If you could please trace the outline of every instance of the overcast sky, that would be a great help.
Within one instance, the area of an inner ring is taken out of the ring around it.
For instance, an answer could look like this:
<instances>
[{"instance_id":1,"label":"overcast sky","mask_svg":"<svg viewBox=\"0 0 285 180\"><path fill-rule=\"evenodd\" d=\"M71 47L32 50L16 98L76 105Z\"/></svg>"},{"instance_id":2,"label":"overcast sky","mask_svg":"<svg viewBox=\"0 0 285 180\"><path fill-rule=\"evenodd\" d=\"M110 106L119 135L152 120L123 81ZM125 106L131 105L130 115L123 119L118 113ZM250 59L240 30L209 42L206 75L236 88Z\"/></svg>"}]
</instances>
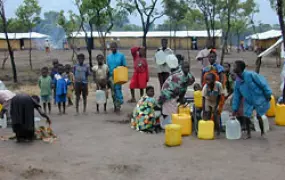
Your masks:
<instances>
[{"instance_id":1,"label":"overcast sky","mask_svg":"<svg viewBox=\"0 0 285 180\"><path fill-rule=\"evenodd\" d=\"M278 23L278 19L276 14L271 8L269 2L269 0L256 0L257 4L258 2L260 12L259 13L255 15L255 21L257 22L261 21L262 23L269 24L276 24ZM65 11L71 10L75 12L77 12L76 8L73 3L73 0L38 0L40 5L42 8L42 14L47 11L53 10L56 11L64 10ZM19 5L24 1L22 0L5 0L5 5L6 13L7 17L15 17L15 11ZM130 19L131 23L135 24L140 25L140 19L137 18L139 17L134 16L130 16ZM160 24L164 21L165 17L162 18L156 21L156 24Z\"/></svg>"}]
</instances>

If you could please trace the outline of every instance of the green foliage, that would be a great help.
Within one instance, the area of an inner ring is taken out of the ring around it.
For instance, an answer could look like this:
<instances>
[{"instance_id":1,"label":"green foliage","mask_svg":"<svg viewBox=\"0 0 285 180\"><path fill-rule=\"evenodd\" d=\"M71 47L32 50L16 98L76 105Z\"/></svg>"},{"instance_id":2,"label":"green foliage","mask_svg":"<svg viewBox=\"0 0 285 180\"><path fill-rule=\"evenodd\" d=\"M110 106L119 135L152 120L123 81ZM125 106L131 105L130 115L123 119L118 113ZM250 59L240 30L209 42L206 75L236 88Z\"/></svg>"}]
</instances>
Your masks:
<instances>
[{"instance_id":1,"label":"green foliage","mask_svg":"<svg viewBox=\"0 0 285 180\"><path fill-rule=\"evenodd\" d=\"M66 34L66 35L68 38L72 38L73 36L73 32L79 29L80 24L78 22L79 17L74 13L72 11L68 11L68 14L69 18L67 19L64 14L64 12L63 10L59 12L59 15L57 21L58 25L60 25L64 30Z\"/></svg>"},{"instance_id":2,"label":"green foliage","mask_svg":"<svg viewBox=\"0 0 285 180\"><path fill-rule=\"evenodd\" d=\"M39 15L40 17L41 8L39 5L37 0L24 0L23 4L19 6L17 10L16 11L16 15L20 21L22 21L23 24L28 27L30 31L34 28L39 21L40 19Z\"/></svg>"}]
</instances>

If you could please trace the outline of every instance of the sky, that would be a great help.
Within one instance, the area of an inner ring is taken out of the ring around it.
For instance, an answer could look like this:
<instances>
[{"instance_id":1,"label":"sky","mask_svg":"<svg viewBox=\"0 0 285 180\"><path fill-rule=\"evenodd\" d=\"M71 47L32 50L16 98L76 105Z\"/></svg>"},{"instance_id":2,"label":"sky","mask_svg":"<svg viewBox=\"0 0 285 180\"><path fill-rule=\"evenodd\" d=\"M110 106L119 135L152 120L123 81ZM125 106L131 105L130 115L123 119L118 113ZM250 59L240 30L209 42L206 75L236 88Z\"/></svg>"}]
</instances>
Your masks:
<instances>
[{"instance_id":1,"label":"sky","mask_svg":"<svg viewBox=\"0 0 285 180\"><path fill-rule=\"evenodd\" d=\"M259 13L255 15L254 19L256 23L261 22L265 24L278 24L278 18L275 11L270 7L270 5L269 0L256 0L256 1L259 6ZM47 11L53 10L56 11L64 10L65 11L71 10L75 12L77 12L75 5L73 4L73 0L38 0L40 5L42 8L42 14ZM6 15L8 18L13 17L15 17L15 12L18 7L23 1L24 0L5 0L5 5ZM141 25L140 20L138 16L130 16L130 22L133 24ZM162 18L157 20L155 24L162 24L166 17L162 17ZM159 9L162 9L160 5Z\"/></svg>"}]
</instances>

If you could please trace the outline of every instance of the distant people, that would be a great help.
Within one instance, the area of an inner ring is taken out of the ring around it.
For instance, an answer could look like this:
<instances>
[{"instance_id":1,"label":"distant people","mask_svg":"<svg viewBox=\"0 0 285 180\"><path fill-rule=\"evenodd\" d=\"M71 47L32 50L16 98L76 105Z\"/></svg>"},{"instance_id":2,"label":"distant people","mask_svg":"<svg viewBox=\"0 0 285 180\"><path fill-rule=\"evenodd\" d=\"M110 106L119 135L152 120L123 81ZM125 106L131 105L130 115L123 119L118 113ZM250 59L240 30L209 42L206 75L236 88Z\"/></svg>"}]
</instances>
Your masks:
<instances>
[{"instance_id":1,"label":"distant people","mask_svg":"<svg viewBox=\"0 0 285 180\"><path fill-rule=\"evenodd\" d=\"M75 65L73 71L75 78L75 86L76 104L76 115L80 114L79 113L79 103L81 95L82 95L83 101L83 113L86 113L87 104L88 88L88 77L90 73L89 68L90 67L86 64L84 64L85 59L85 55L83 54L77 54L78 64Z\"/></svg>"},{"instance_id":2,"label":"distant people","mask_svg":"<svg viewBox=\"0 0 285 180\"><path fill-rule=\"evenodd\" d=\"M48 56L50 53L50 44L48 39L46 39L45 44L45 51Z\"/></svg>"},{"instance_id":3,"label":"distant people","mask_svg":"<svg viewBox=\"0 0 285 180\"><path fill-rule=\"evenodd\" d=\"M114 79L113 75L114 69L120 66L127 66L125 55L121 53L117 50L118 46L116 42L112 42L110 45L110 50L113 52L107 56L107 64L109 68L109 84L111 89L114 106L114 111L116 112L120 112L121 106L123 103L122 85L118 84L114 84Z\"/></svg>"},{"instance_id":4,"label":"distant people","mask_svg":"<svg viewBox=\"0 0 285 180\"><path fill-rule=\"evenodd\" d=\"M243 115L246 122L247 132L247 138L251 138L250 119L252 115L254 110L256 111L257 115L257 119L259 120L259 124L261 129L261 136L263 136L265 132L264 131L264 127L262 117L269 110L272 91L269 86L264 77L252 71L246 71L246 65L244 61L235 61L234 66L234 73L236 74L236 78L233 97L232 107L233 111L233 115L236 116L241 103L242 98L244 98L243 105Z\"/></svg>"},{"instance_id":5,"label":"distant people","mask_svg":"<svg viewBox=\"0 0 285 180\"><path fill-rule=\"evenodd\" d=\"M132 78L130 82L131 99L127 102L132 103L136 103L135 94L135 89L140 89L140 96L141 98L144 94L144 90L146 87L149 80L149 76L148 65L146 58L146 51L144 47L134 47L131 49L131 53L133 57L134 67L134 72Z\"/></svg>"},{"instance_id":6,"label":"distant people","mask_svg":"<svg viewBox=\"0 0 285 180\"><path fill-rule=\"evenodd\" d=\"M166 57L171 54L173 54L172 50L166 46L168 46L168 40L166 39L162 39L161 42L162 47L158 49L155 55L155 59L157 67L159 83L160 83L160 87L162 88L163 84L169 76L170 74L170 68L167 63L166 61Z\"/></svg>"},{"instance_id":7,"label":"distant people","mask_svg":"<svg viewBox=\"0 0 285 180\"><path fill-rule=\"evenodd\" d=\"M100 54L96 56L97 61L97 65L93 66L92 68L94 81L96 85L96 90L100 90L105 91L106 99L108 98L108 94L107 90L108 90L107 84L109 75L109 67L104 63L105 57L101 54ZM104 104L104 111L106 114L107 110L107 99L106 102ZM99 112L99 104L96 104L97 112L98 114Z\"/></svg>"},{"instance_id":8,"label":"distant people","mask_svg":"<svg viewBox=\"0 0 285 180\"><path fill-rule=\"evenodd\" d=\"M51 104L52 86L52 79L48 74L48 67L43 67L41 70L41 77L39 79L38 83L40 90L41 102L42 100L44 112L47 113L47 108L48 106L49 115L51 112Z\"/></svg>"}]
</instances>

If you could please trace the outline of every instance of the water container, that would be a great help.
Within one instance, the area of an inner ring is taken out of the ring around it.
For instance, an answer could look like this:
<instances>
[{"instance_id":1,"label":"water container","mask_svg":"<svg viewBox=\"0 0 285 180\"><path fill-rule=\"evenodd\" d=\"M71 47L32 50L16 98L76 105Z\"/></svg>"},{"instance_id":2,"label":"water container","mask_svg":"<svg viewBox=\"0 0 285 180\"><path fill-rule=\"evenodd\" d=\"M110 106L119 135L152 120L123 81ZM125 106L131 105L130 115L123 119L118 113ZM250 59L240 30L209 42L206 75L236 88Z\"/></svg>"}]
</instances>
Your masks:
<instances>
[{"instance_id":1,"label":"water container","mask_svg":"<svg viewBox=\"0 0 285 180\"><path fill-rule=\"evenodd\" d=\"M195 107L200 108L202 108L203 100L202 96L202 92L200 91L195 91L194 94L194 101Z\"/></svg>"},{"instance_id":2,"label":"water container","mask_svg":"<svg viewBox=\"0 0 285 180\"><path fill-rule=\"evenodd\" d=\"M261 132L261 131L260 127L259 122L256 116L254 116L252 120L251 120L254 126L255 131L257 132Z\"/></svg>"},{"instance_id":3,"label":"water container","mask_svg":"<svg viewBox=\"0 0 285 180\"><path fill-rule=\"evenodd\" d=\"M172 147L173 146L177 146L181 145L182 141L181 126L176 124L170 124L165 126L165 145Z\"/></svg>"},{"instance_id":4,"label":"water container","mask_svg":"<svg viewBox=\"0 0 285 180\"><path fill-rule=\"evenodd\" d=\"M34 117L34 121L35 129L38 129L40 126L40 124L39 124L41 120L39 117Z\"/></svg>"},{"instance_id":5,"label":"water container","mask_svg":"<svg viewBox=\"0 0 285 180\"><path fill-rule=\"evenodd\" d=\"M281 126L285 126L285 105L281 104L277 104L276 109L276 111L275 124Z\"/></svg>"},{"instance_id":6,"label":"water container","mask_svg":"<svg viewBox=\"0 0 285 180\"><path fill-rule=\"evenodd\" d=\"M190 115L190 107L189 106L183 107L185 106L181 105L178 107L178 113L181 114L185 114Z\"/></svg>"},{"instance_id":7,"label":"water container","mask_svg":"<svg viewBox=\"0 0 285 180\"><path fill-rule=\"evenodd\" d=\"M0 82L0 90L7 90L6 86L5 85L1 80Z\"/></svg>"},{"instance_id":8,"label":"water container","mask_svg":"<svg viewBox=\"0 0 285 180\"><path fill-rule=\"evenodd\" d=\"M200 120L198 124L198 137L199 139L210 140L214 139L214 122L210 120L204 121L206 120Z\"/></svg>"},{"instance_id":9,"label":"water container","mask_svg":"<svg viewBox=\"0 0 285 180\"><path fill-rule=\"evenodd\" d=\"M0 118L0 122L1 128L5 129L6 127L7 129L7 118L5 113L3 116L3 118Z\"/></svg>"},{"instance_id":10,"label":"water container","mask_svg":"<svg viewBox=\"0 0 285 180\"><path fill-rule=\"evenodd\" d=\"M269 131L270 129L269 123L268 119L266 115L264 115L261 117L263 122L264 127L264 131L265 133ZM255 116L253 120L254 127L256 132L261 132L260 125L259 126L259 121L256 116Z\"/></svg>"},{"instance_id":11,"label":"water container","mask_svg":"<svg viewBox=\"0 0 285 180\"><path fill-rule=\"evenodd\" d=\"M123 66L118 66L120 67L115 68L113 74L114 80L114 84L126 84L124 83L128 82L128 68Z\"/></svg>"},{"instance_id":12,"label":"water container","mask_svg":"<svg viewBox=\"0 0 285 180\"><path fill-rule=\"evenodd\" d=\"M96 90L95 95L95 100L97 104L101 105L106 103L106 92L102 90Z\"/></svg>"},{"instance_id":13,"label":"water container","mask_svg":"<svg viewBox=\"0 0 285 180\"><path fill-rule=\"evenodd\" d=\"M223 111L221 114L221 123L222 127L226 126L227 121L230 119L230 113L227 111Z\"/></svg>"},{"instance_id":14,"label":"water container","mask_svg":"<svg viewBox=\"0 0 285 180\"><path fill-rule=\"evenodd\" d=\"M241 138L241 126L239 122L236 118L235 118L228 120L226 123L226 138L230 140L236 140Z\"/></svg>"},{"instance_id":15,"label":"water container","mask_svg":"<svg viewBox=\"0 0 285 180\"><path fill-rule=\"evenodd\" d=\"M171 116L166 116L168 117L164 118L161 116L160 121L160 125L162 129L165 129L165 126L172 123Z\"/></svg>"},{"instance_id":16,"label":"water container","mask_svg":"<svg viewBox=\"0 0 285 180\"><path fill-rule=\"evenodd\" d=\"M1 112L3 107L1 103L0 106L0 112Z\"/></svg>"},{"instance_id":17,"label":"water container","mask_svg":"<svg viewBox=\"0 0 285 180\"><path fill-rule=\"evenodd\" d=\"M172 114L172 124L176 124L180 125L182 130L182 134L183 136L187 136L192 134L192 123L190 114Z\"/></svg>"},{"instance_id":18,"label":"water container","mask_svg":"<svg viewBox=\"0 0 285 180\"><path fill-rule=\"evenodd\" d=\"M266 116L271 117L275 117L276 113L276 102L274 96L271 96L270 107L270 108L266 114Z\"/></svg>"}]
</instances>

